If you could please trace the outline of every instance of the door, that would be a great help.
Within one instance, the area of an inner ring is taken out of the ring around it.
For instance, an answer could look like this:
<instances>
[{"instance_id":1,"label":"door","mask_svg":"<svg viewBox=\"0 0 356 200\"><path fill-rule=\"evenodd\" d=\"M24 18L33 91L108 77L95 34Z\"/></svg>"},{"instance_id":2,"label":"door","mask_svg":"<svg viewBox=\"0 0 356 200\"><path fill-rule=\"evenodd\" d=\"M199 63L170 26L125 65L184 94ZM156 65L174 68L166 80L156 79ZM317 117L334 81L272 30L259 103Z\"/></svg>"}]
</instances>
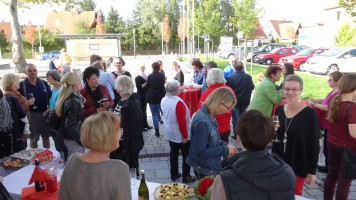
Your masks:
<instances>
[{"instance_id":1,"label":"door","mask_svg":"<svg viewBox=\"0 0 356 200\"><path fill-rule=\"evenodd\" d=\"M288 55L288 49L282 48L284 49L281 49L277 52L276 53L274 57L274 62L279 62L280 58L284 57Z\"/></svg>"}]
</instances>

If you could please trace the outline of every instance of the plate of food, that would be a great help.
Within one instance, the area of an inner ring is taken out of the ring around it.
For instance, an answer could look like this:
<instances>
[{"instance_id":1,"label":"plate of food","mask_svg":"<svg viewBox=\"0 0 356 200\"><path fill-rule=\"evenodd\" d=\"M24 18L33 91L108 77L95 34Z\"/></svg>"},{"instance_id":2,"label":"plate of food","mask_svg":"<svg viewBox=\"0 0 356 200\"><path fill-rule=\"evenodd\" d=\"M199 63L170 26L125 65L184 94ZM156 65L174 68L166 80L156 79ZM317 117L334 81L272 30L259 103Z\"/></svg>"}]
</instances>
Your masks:
<instances>
[{"instance_id":1,"label":"plate of food","mask_svg":"<svg viewBox=\"0 0 356 200\"><path fill-rule=\"evenodd\" d=\"M2 166L6 169L19 169L26 166L30 164L30 161L25 159L15 158L10 158L6 159L1 162L1 166Z\"/></svg>"},{"instance_id":2,"label":"plate of food","mask_svg":"<svg viewBox=\"0 0 356 200\"><path fill-rule=\"evenodd\" d=\"M155 189L154 195L154 199L157 200L177 200L184 199L190 196L194 195L194 189L191 187L185 184L179 183L169 183L165 184L162 184Z\"/></svg>"},{"instance_id":3,"label":"plate of food","mask_svg":"<svg viewBox=\"0 0 356 200\"><path fill-rule=\"evenodd\" d=\"M47 149L37 154L34 159L32 159L33 164L35 164L35 159L38 159L40 164L48 162L54 159L55 158L56 158L50 150Z\"/></svg>"},{"instance_id":4,"label":"plate of food","mask_svg":"<svg viewBox=\"0 0 356 200\"><path fill-rule=\"evenodd\" d=\"M33 149L23 150L19 152L15 153L9 156L12 157L19 158L23 159L30 160L34 157L39 153L43 151L45 149L36 148L38 149Z\"/></svg>"}]
</instances>

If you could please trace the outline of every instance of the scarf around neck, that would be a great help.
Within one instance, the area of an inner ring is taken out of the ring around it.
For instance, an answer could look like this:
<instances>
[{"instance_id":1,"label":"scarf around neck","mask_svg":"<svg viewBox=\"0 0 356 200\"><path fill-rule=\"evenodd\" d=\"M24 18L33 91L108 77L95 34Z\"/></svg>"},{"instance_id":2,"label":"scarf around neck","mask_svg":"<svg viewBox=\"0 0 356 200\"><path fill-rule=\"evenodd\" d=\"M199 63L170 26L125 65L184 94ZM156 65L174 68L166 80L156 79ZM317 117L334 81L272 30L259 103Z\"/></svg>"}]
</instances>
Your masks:
<instances>
[{"instance_id":1,"label":"scarf around neck","mask_svg":"<svg viewBox=\"0 0 356 200\"><path fill-rule=\"evenodd\" d=\"M13 121L11 114L11 108L8 101L7 102L6 97L2 97L0 101L0 132L6 132L12 129L12 125Z\"/></svg>"},{"instance_id":2,"label":"scarf around neck","mask_svg":"<svg viewBox=\"0 0 356 200\"><path fill-rule=\"evenodd\" d=\"M101 106L99 102L103 97L100 85L97 85L99 86L95 89L97 90L92 91L89 86L86 86L86 89L88 93L89 93L93 100L93 103L96 109L97 108L101 107Z\"/></svg>"}]
</instances>

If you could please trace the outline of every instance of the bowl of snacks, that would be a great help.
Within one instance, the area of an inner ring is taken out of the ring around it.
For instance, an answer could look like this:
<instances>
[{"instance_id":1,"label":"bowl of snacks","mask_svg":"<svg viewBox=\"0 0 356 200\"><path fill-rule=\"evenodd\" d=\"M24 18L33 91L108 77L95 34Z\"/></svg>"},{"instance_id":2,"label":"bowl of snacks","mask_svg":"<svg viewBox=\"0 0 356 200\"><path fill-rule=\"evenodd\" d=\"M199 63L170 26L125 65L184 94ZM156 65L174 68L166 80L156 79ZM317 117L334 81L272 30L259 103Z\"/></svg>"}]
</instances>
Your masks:
<instances>
[{"instance_id":1,"label":"bowl of snacks","mask_svg":"<svg viewBox=\"0 0 356 200\"><path fill-rule=\"evenodd\" d=\"M190 196L193 196L194 194L194 189L189 186L185 184L179 183L168 183L166 184L162 184L155 189L154 195L154 199L157 200L177 200L184 199Z\"/></svg>"}]
</instances>

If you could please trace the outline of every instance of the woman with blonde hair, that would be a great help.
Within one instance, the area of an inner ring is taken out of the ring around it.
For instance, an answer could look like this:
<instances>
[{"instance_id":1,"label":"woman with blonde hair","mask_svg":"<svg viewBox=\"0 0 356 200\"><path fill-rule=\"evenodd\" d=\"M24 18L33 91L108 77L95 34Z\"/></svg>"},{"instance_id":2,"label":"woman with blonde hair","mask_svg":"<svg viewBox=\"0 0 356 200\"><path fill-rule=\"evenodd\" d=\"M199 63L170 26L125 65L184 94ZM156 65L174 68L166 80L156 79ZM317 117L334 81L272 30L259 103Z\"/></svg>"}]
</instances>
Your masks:
<instances>
[{"instance_id":1,"label":"woman with blonde hair","mask_svg":"<svg viewBox=\"0 0 356 200\"><path fill-rule=\"evenodd\" d=\"M147 118L147 103L146 99L147 87L147 76L145 73L145 63L141 62L139 64L138 73L135 79L135 83L137 90L137 96L140 103L140 107L143 115L143 126L144 130L152 129L152 127L148 125Z\"/></svg>"},{"instance_id":2,"label":"woman with blonde hair","mask_svg":"<svg viewBox=\"0 0 356 200\"><path fill-rule=\"evenodd\" d=\"M88 152L83 154L79 153L74 153L69 159L63 172L59 189L58 200L77 199L131 199L131 188L129 170L128 165L122 161L109 158L109 153L119 147L119 142L122 136L123 132L120 126L120 116L108 111L104 111L90 116L84 121L81 130L81 135L80 139L83 145L90 150Z\"/></svg>"},{"instance_id":3,"label":"woman with blonde hair","mask_svg":"<svg viewBox=\"0 0 356 200\"><path fill-rule=\"evenodd\" d=\"M67 73L61 78L62 88L60 91L55 107L55 114L59 117L61 122L59 131L64 140L64 142L68 149L68 157L72 154L76 152L80 152L84 153L84 148L80 141L80 132L81 125L84 120L84 116L83 109L85 100L83 96L78 92L81 88L81 80L80 76L74 73Z\"/></svg>"},{"instance_id":4,"label":"woman with blonde hair","mask_svg":"<svg viewBox=\"0 0 356 200\"><path fill-rule=\"evenodd\" d=\"M344 200L348 199L349 191L352 180L348 179L344 176L344 162L343 157L344 149L344 145L352 151L356 153L356 104L354 102L356 98L356 74L347 74L342 76L338 83L338 89L339 93L331 102L328 117L330 124L330 128L328 131L327 141L328 155L329 166L328 164L328 174L324 183L324 200L332 200L334 195L336 182L337 183L336 192L336 200ZM350 106L349 108L348 121L346 122L346 117L348 106ZM347 123L347 130L345 130L346 123Z\"/></svg>"},{"instance_id":5,"label":"woman with blonde hair","mask_svg":"<svg viewBox=\"0 0 356 200\"><path fill-rule=\"evenodd\" d=\"M2 79L2 86L4 90L4 96L12 96L17 98L19 103L25 112L26 112L28 118L29 112L28 114L29 109L29 105L30 106L34 103L35 99L33 98L28 100L17 91L20 87L19 85L20 83L21 77L15 74L11 73L6 73Z\"/></svg>"},{"instance_id":6,"label":"woman with blonde hair","mask_svg":"<svg viewBox=\"0 0 356 200\"><path fill-rule=\"evenodd\" d=\"M194 170L195 175L200 179L208 175L215 175L222 169L221 160L223 156L234 155L237 151L236 147L220 139L217 121L214 116L220 114L230 112L236 103L236 98L233 92L228 88L222 87L214 90L204 102L201 108L196 113L191 123L191 141L189 153L186 161Z\"/></svg>"}]
</instances>

